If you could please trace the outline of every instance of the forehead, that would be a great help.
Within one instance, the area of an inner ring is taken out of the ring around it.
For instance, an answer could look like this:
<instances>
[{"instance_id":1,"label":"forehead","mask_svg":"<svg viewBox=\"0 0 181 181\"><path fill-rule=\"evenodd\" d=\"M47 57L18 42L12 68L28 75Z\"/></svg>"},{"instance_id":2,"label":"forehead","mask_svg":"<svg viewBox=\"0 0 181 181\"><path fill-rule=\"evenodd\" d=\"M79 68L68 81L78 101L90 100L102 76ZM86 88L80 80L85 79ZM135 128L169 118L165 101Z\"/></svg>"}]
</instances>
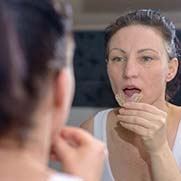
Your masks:
<instances>
[{"instance_id":1,"label":"forehead","mask_svg":"<svg viewBox=\"0 0 181 181\"><path fill-rule=\"evenodd\" d=\"M149 48L159 51L161 53L165 52L165 46L166 42L164 40L160 31L155 28L149 27L151 26L139 25L130 25L119 30L114 34L110 40L109 45L109 50L110 50L114 48L119 48L129 52L129 51L134 50L138 50L142 49Z\"/></svg>"}]
</instances>

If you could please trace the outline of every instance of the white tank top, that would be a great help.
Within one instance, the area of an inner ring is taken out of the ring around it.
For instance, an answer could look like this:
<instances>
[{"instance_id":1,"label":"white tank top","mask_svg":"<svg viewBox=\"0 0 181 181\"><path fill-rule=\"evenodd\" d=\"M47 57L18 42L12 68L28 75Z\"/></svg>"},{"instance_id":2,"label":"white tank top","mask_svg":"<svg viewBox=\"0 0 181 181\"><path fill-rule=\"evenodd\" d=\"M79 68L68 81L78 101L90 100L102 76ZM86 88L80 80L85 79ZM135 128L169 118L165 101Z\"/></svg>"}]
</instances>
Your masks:
<instances>
[{"instance_id":1,"label":"white tank top","mask_svg":"<svg viewBox=\"0 0 181 181\"><path fill-rule=\"evenodd\" d=\"M57 173L52 176L51 177L48 181L83 181L83 180L77 177L72 176L67 174Z\"/></svg>"},{"instance_id":2,"label":"white tank top","mask_svg":"<svg viewBox=\"0 0 181 181\"><path fill-rule=\"evenodd\" d=\"M107 119L107 117L108 113L113 109L108 109L103 111L102 111L96 114L95 118L94 116L93 131L93 136L102 141L107 145L106 125ZM173 154L178 166L179 170L181 170L181 121L180 121L176 136L174 145L172 151ZM107 160L105 160L104 168L103 172L102 181L114 181L114 179L111 170L108 158Z\"/></svg>"}]
</instances>

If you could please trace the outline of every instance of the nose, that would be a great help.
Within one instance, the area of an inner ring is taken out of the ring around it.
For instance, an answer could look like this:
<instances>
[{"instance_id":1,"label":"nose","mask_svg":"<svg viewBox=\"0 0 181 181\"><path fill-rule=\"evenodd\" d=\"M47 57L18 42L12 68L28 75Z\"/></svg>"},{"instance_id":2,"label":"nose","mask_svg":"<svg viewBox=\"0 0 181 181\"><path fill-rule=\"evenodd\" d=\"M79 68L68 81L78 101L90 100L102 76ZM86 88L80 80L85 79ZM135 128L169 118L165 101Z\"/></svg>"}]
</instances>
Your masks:
<instances>
[{"instance_id":1,"label":"nose","mask_svg":"<svg viewBox=\"0 0 181 181\"><path fill-rule=\"evenodd\" d=\"M139 70L138 64L136 63L135 59L128 59L125 64L123 71L123 77L127 79L132 78L136 78L138 76Z\"/></svg>"}]
</instances>

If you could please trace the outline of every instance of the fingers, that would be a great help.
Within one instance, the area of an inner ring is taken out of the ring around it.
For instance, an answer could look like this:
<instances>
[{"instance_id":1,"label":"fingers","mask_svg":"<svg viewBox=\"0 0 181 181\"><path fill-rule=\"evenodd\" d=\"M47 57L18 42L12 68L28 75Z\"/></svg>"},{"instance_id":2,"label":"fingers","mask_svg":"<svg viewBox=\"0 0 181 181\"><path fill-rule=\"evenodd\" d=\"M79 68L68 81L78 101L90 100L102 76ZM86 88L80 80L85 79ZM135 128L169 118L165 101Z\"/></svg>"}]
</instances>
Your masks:
<instances>
[{"instance_id":1,"label":"fingers","mask_svg":"<svg viewBox=\"0 0 181 181\"><path fill-rule=\"evenodd\" d=\"M159 114L163 116L167 116L167 113L163 111L152 105L144 103L143 103L128 102L124 104L123 107L127 109L138 110L140 110L148 113L155 114Z\"/></svg>"},{"instance_id":2,"label":"fingers","mask_svg":"<svg viewBox=\"0 0 181 181\"><path fill-rule=\"evenodd\" d=\"M123 122L120 122L121 126L141 136L142 136L146 137L148 134L148 129L145 128L138 125L135 125Z\"/></svg>"},{"instance_id":3,"label":"fingers","mask_svg":"<svg viewBox=\"0 0 181 181\"><path fill-rule=\"evenodd\" d=\"M78 128L68 127L64 127L61 131L60 135L54 140L54 144L53 144L51 153L55 156L61 161L63 170L68 173L79 176L85 180L97 180L101 177L101 173L103 165L104 160L108 154L107 148L105 146L101 141L95 139L87 132L83 130ZM88 170L89 172L86 171Z\"/></svg>"},{"instance_id":4,"label":"fingers","mask_svg":"<svg viewBox=\"0 0 181 181\"><path fill-rule=\"evenodd\" d=\"M138 103L130 102L123 105L123 108L120 109L118 114L117 117L121 126L137 134L138 135L140 135L146 148L148 152L153 152L157 150L164 144L167 142L166 126L167 122L167 113L151 105L144 103Z\"/></svg>"},{"instance_id":5,"label":"fingers","mask_svg":"<svg viewBox=\"0 0 181 181\"><path fill-rule=\"evenodd\" d=\"M145 128L155 128L155 124L154 124L151 122L143 118L132 116L126 116L119 115L117 116L120 124L123 123L131 124L137 126L135 125L140 126L141 126Z\"/></svg>"},{"instance_id":6,"label":"fingers","mask_svg":"<svg viewBox=\"0 0 181 181\"><path fill-rule=\"evenodd\" d=\"M155 132L155 130L151 129L149 129L142 127L138 125L134 125L127 123L120 122L121 126L137 134L137 135L141 136L144 141L148 140L153 139Z\"/></svg>"},{"instance_id":7,"label":"fingers","mask_svg":"<svg viewBox=\"0 0 181 181\"><path fill-rule=\"evenodd\" d=\"M166 125L166 117L162 115L158 114L154 114L142 111L143 110L130 110L120 109L119 112L120 114L117 115L118 120L125 122L134 124L142 126L146 128L157 128L162 127L165 123Z\"/></svg>"},{"instance_id":8,"label":"fingers","mask_svg":"<svg viewBox=\"0 0 181 181\"><path fill-rule=\"evenodd\" d=\"M83 153L83 154L92 149L92 151L96 153L97 154L103 155L103 157L107 156L107 149L104 144L100 141L95 139L87 132L79 128L71 127L64 127L61 131L60 135L58 136L57 137L54 141L51 152L53 158L58 158L59 161L65 161L67 162L69 160L64 160L68 157L66 156L70 157L67 159L69 159L76 154Z\"/></svg>"},{"instance_id":9,"label":"fingers","mask_svg":"<svg viewBox=\"0 0 181 181\"><path fill-rule=\"evenodd\" d=\"M151 105L150 105L143 103L135 103L129 102L124 105L124 108L121 108L117 117L121 126L141 136L144 140L153 139L154 137L163 128L165 129L166 123L166 113Z\"/></svg>"},{"instance_id":10,"label":"fingers","mask_svg":"<svg viewBox=\"0 0 181 181\"><path fill-rule=\"evenodd\" d=\"M78 128L70 127L63 127L60 133L55 139L53 143L52 151L51 151L53 156L52 157L57 159L57 157L60 162L62 159L66 159L67 155L68 152L70 156L71 155L75 148L79 148L79 149L83 146L81 145L85 145L93 141L93 138L88 134L90 133L85 132L82 130Z\"/></svg>"},{"instance_id":11,"label":"fingers","mask_svg":"<svg viewBox=\"0 0 181 181\"><path fill-rule=\"evenodd\" d=\"M84 144L91 144L89 143L93 141L93 137L87 132L79 128L71 127L64 127L61 131L61 133L60 133L63 138L67 140L71 140L75 142L75 143L79 145Z\"/></svg>"},{"instance_id":12,"label":"fingers","mask_svg":"<svg viewBox=\"0 0 181 181\"><path fill-rule=\"evenodd\" d=\"M122 108L119 110L119 114L117 116L119 121L130 123L128 124L133 124L142 126L146 128L157 129L158 129L165 125L166 123L167 114L166 113L151 105L150 105L143 103L134 103L128 102L130 103L126 103L124 108Z\"/></svg>"},{"instance_id":13,"label":"fingers","mask_svg":"<svg viewBox=\"0 0 181 181\"><path fill-rule=\"evenodd\" d=\"M68 153L69 155L73 154L72 152L72 148L71 148L72 146L65 140L60 136L60 137L58 137L55 139L51 149L51 155L52 159L62 162L66 162L70 161L68 159L71 157L68 157Z\"/></svg>"}]
</instances>

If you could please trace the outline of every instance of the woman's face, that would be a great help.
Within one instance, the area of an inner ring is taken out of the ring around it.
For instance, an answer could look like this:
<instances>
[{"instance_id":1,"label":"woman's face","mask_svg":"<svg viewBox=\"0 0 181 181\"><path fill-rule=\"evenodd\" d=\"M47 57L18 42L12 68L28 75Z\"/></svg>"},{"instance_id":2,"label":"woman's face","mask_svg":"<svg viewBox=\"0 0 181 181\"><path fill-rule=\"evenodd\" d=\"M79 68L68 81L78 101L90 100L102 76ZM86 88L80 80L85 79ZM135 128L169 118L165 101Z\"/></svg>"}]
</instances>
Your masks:
<instances>
[{"instance_id":1,"label":"woman's face","mask_svg":"<svg viewBox=\"0 0 181 181\"><path fill-rule=\"evenodd\" d=\"M120 93L124 97L125 101L129 101L134 94L141 94L142 96L141 102L145 102L151 104L161 101L165 100L165 90L166 84L168 80L169 68L169 63L168 56L166 50L166 44L160 32L153 28L147 26L141 25L131 25L121 29L114 34L109 43L108 52L108 62L107 67L108 73L111 83L114 94Z\"/></svg>"}]
</instances>

